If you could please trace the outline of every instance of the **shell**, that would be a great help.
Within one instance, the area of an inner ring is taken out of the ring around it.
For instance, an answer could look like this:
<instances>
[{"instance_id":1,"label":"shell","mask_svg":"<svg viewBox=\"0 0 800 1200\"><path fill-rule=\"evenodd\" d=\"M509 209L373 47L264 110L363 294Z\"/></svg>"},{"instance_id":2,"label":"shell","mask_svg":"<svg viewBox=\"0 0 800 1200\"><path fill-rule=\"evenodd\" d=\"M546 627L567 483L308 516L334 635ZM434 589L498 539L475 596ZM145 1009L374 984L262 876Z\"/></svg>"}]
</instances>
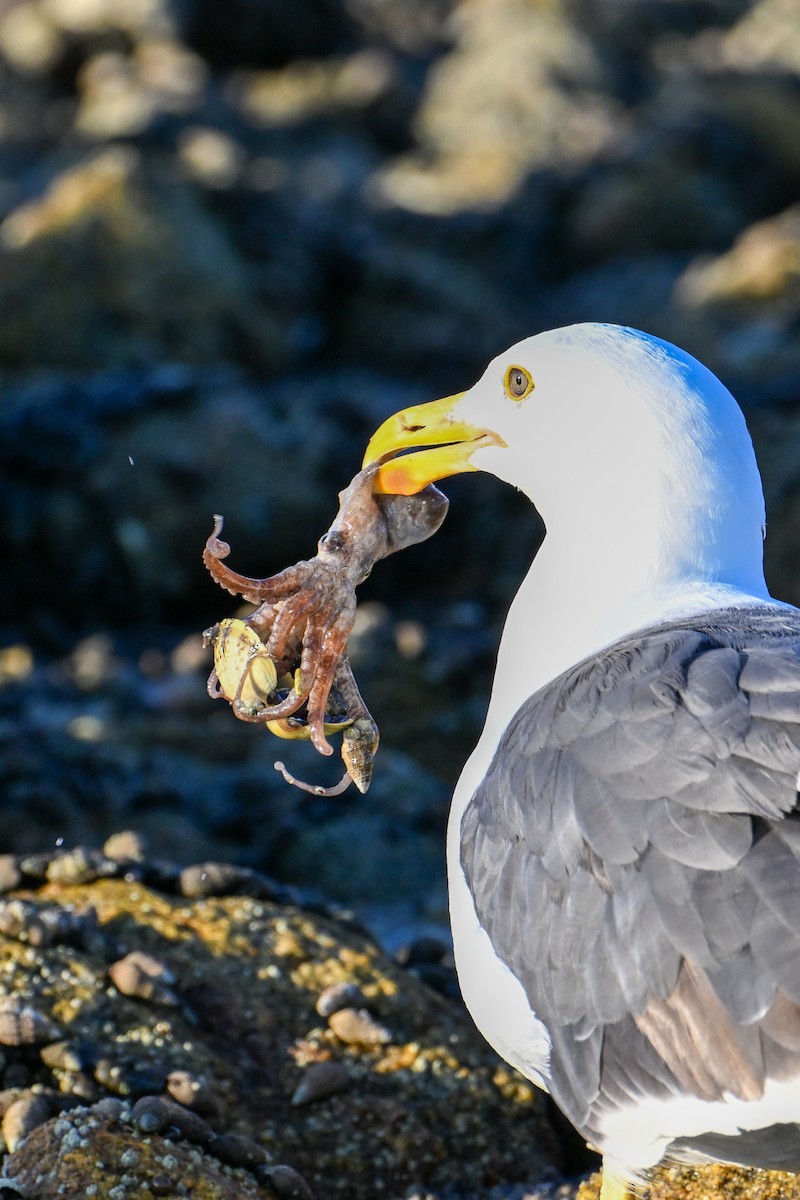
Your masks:
<instances>
[{"instance_id":1,"label":"shell","mask_svg":"<svg viewBox=\"0 0 800 1200\"><path fill-rule=\"evenodd\" d=\"M346 1007L331 1014L328 1020L329 1026L339 1039L348 1044L356 1044L364 1046L373 1046L385 1044L391 1041L391 1035L388 1029L379 1022L365 1009Z\"/></svg>"},{"instance_id":2,"label":"shell","mask_svg":"<svg viewBox=\"0 0 800 1200\"><path fill-rule=\"evenodd\" d=\"M188 1108L202 1112L213 1112L216 1108L216 1103L209 1084L203 1076L194 1074L186 1070L178 1069L170 1072L167 1078L167 1088L172 1098L178 1103Z\"/></svg>"},{"instance_id":3,"label":"shell","mask_svg":"<svg viewBox=\"0 0 800 1200\"><path fill-rule=\"evenodd\" d=\"M178 1002L177 998L169 985L175 983L175 977L169 969L156 958L141 951L134 951L109 966L108 973L114 985L123 995L135 997L157 1003L176 1006Z\"/></svg>"},{"instance_id":4,"label":"shell","mask_svg":"<svg viewBox=\"0 0 800 1200\"><path fill-rule=\"evenodd\" d=\"M101 1057L96 1063L93 1070L94 1079L103 1087L119 1096L148 1096L164 1086L165 1071L156 1064L137 1063L124 1059L112 1059L108 1057Z\"/></svg>"},{"instance_id":5,"label":"shell","mask_svg":"<svg viewBox=\"0 0 800 1200\"><path fill-rule=\"evenodd\" d=\"M334 1061L323 1061L310 1064L305 1071L291 1098L291 1103L295 1106L302 1106L346 1090L352 1082L350 1074L342 1063Z\"/></svg>"},{"instance_id":6,"label":"shell","mask_svg":"<svg viewBox=\"0 0 800 1200\"><path fill-rule=\"evenodd\" d=\"M355 983L350 981L341 981L329 985L323 989L316 1002L315 1009L320 1016L327 1018L337 1011L346 1008L363 1007L366 1002L362 989Z\"/></svg>"},{"instance_id":7,"label":"shell","mask_svg":"<svg viewBox=\"0 0 800 1200\"><path fill-rule=\"evenodd\" d=\"M249 1137L232 1133L226 1133L213 1138L208 1147L208 1151L226 1165L236 1168L252 1169L269 1163L270 1156L266 1149Z\"/></svg>"},{"instance_id":8,"label":"shell","mask_svg":"<svg viewBox=\"0 0 800 1200\"><path fill-rule=\"evenodd\" d=\"M55 1041L58 1037L60 1031L49 1018L31 1005L23 1002L14 997L6 997L0 1001L0 1044L7 1046L35 1045Z\"/></svg>"},{"instance_id":9,"label":"shell","mask_svg":"<svg viewBox=\"0 0 800 1200\"><path fill-rule=\"evenodd\" d=\"M147 1095L140 1098L133 1107L131 1115L133 1123L144 1133L156 1133L171 1129L180 1137L192 1142L203 1143L211 1141L214 1135L210 1126L197 1114L175 1102L156 1095Z\"/></svg>"},{"instance_id":10,"label":"shell","mask_svg":"<svg viewBox=\"0 0 800 1200\"><path fill-rule=\"evenodd\" d=\"M13 1152L27 1135L51 1117L51 1105L43 1095L35 1093L27 1093L15 1100L6 1111L2 1121L2 1132L9 1150Z\"/></svg>"},{"instance_id":11,"label":"shell","mask_svg":"<svg viewBox=\"0 0 800 1200\"><path fill-rule=\"evenodd\" d=\"M146 854L146 846L145 841L141 834L135 831L124 830L113 834L107 839L103 846L103 852L106 857L116 862L142 861Z\"/></svg>"},{"instance_id":12,"label":"shell","mask_svg":"<svg viewBox=\"0 0 800 1200\"><path fill-rule=\"evenodd\" d=\"M254 715L269 704L269 696L277 686L277 674L274 662L269 655L265 646L253 628L244 621L236 618L229 618L220 622L214 640L214 664L219 687L226 699L232 702L237 700L244 709Z\"/></svg>"},{"instance_id":13,"label":"shell","mask_svg":"<svg viewBox=\"0 0 800 1200\"><path fill-rule=\"evenodd\" d=\"M75 1042L60 1040L43 1046L40 1050L40 1056L44 1064L52 1068L73 1072L81 1072L93 1065L96 1057L86 1043Z\"/></svg>"},{"instance_id":14,"label":"shell","mask_svg":"<svg viewBox=\"0 0 800 1200\"><path fill-rule=\"evenodd\" d=\"M365 795L371 781L373 766L379 743L379 734L375 722L370 718L361 717L355 721L351 727L344 732L341 753L344 762L350 776L360 792Z\"/></svg>"},{"instance_id":15,"label":"shell","mask_svg":"<svg viewBox=\"0 0 800 1200\"><path fill-rule=\"evenodd\" d=\"M278 1164L274 1166L258 1167L255 1171L256 1177L268 1183L276 1194L282 1200L313 1200L313 1195L308 1185L301 1175L293 1168L284 1164Z\"/></svg>"}]
</instances>

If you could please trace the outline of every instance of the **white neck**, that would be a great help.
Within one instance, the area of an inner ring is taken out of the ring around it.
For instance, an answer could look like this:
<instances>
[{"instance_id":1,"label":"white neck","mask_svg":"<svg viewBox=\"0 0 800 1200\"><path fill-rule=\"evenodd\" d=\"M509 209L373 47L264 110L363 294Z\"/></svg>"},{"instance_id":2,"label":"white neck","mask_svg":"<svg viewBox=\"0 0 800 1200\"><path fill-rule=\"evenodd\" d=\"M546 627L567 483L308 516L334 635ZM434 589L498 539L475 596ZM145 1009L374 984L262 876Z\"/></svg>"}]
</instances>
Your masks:
<instances>
[{"instance_id":1,"label":"white neck","mask_svg":"<svg viewBox=\"0 0 800 1200\"><path fill-rule=\"evenodd\" d=\"M760 603L771 599L760 571L746 585L685 577L637 578L632 565L643 561L634 555L613 564L601 553L587 557L586 543L579 555L546 538L513 602L506 621L484 730L459 782L454 807L462 808L485 773L499 740L515 712L531 694L564 671L631 632L662 620L677 619L734 604Z\"/></svg>"}]
</instances>

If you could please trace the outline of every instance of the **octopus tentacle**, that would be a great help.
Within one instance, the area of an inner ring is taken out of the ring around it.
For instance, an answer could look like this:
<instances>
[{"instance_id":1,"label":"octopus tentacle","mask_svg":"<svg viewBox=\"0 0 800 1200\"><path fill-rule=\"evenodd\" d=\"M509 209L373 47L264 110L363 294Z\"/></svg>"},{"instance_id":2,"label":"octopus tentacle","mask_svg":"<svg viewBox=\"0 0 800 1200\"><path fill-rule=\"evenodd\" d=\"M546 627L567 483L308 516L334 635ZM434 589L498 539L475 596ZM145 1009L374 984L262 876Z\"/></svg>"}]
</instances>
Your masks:
<instances>
[{"instance_id":1,"label":"octopus tentacle","mask_svg":"<svg viewBox=\"0 0 800 1200\"><path fill-rule=\"evenodd\" d=\"M219 538L223 525L223 518L215 513L213 531L207 540L202 556L204 564L214 580L233 596L240 596L252 603L268 601L273 603L289 596L313 578L313 568L308 560L303 560L270 577L258 578L243 576L221 562L230 555L230 545Z\"/></svg>"},{"instance_id":2,"label":"octopus tentacle","mask_svg":"<svg viewBox=\"0 0 800 1200\"><path fill-rule=\"evenodd\" d=\"M324 734L324 719L335 670L345 647L352 624L348 612L339 614L333 623L328 627L323 642L323 646L309 695L308 708L308 721L312 743L319 752L326 755L333 754L333 749Z\"/></svg>"},{"instance_id":3,"label":"octopus tentacle","mask_svg":"<svg viewBox=\"0 0 800 1200\"><path fill-rule=\"evenodd\" d=\"M268 653L276 660L284 659L286 650L286 642L296 628L302 625L307 625L308 618L320 608L324 597L319 589L314 589L298 592L284 603L274 622L267 644Z\"/></svg>"},{"instance_id":4,"label":"octopus tentacle","mask_svg":"<svg viewBox=\"0 0 800 1200\"><path fill-rule=\"evenodd\" d=\"M267 639L275 621L277 614L277 608L266 600L261 605L252 612L246 619L247 623L252 627L263 641Z\"/></svg>"},{"instance_id":5,"label":"octopus tentacle","mask_svg":"<svg viewBox=\"0 0 800 1200\"><path fill-rule=\"evenodd\" d=\"M353 780L347 770L337 784L327 787L320 785L314 785L303 781L292 775L281 761L275 761L273 765L275 770L281 773L286 782L313 795L330 797L342 794Z\"/></svg>"}]
</instances>

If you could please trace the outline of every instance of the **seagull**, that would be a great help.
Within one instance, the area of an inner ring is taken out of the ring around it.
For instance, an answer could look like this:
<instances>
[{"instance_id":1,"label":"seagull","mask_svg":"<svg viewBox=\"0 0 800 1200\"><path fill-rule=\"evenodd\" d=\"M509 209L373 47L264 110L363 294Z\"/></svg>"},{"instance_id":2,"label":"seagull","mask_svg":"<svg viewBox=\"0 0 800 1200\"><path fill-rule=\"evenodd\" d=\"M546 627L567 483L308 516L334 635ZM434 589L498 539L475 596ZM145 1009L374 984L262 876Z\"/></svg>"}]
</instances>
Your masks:
<instances>
[{"instance_id":1,"label":"seagull","mask_svg":"<svg viewBox=\"0 0 800 1200\"><path fill-rule=\"evenodd\" d=\"M800 1172L800 610L771 598L763 576L765 513L760 475L742 411L724 385L693 357L661 339L630 328L591 322L539 333L493 360L470 390L406 409L384 421L369 443L364 463L380 462L375 488L406 496L448 475L484 469L526 493L544 520L546 536L511 606L502 637L485 727L453 793L447 836L448 887L457 972L464 999L479 1030L504 1059L549 1093L587 1142L603 1155L602 1199L621 1200L660 1162L718 1162Z\"/></svg>"}]
</instances>

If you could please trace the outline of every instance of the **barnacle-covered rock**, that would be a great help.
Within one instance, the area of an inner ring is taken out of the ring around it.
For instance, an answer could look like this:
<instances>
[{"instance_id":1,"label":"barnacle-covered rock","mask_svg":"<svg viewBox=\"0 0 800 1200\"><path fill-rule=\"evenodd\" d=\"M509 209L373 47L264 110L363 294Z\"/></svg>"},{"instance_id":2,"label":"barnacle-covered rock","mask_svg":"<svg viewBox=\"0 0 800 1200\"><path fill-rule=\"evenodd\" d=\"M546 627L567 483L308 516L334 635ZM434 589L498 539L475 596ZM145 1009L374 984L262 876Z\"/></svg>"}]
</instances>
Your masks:
<instances>
[{"instance_id":1,"label":"barnacle-covered rock","mask_svg":"<svg viewBox=\"0 0 800 1200\"><path fill-rule=\"evenodd\" d=\"M314 1195L319 1200L374 1200L379 1175L389 1196L418 1191L432 1198L482 1195L498 1181L537 1181L557 1169L558 1149L543 1106L528 1083L500 1064L457 1007L429 990L381 952L368 937L345 924L254 893L248 872L215 873L213 889L188 896L179 872L161 872L173 890L156 890L123 873L73 884L48 879L5 902L24 899L27 924L50 908L74 914L79 927L68 940L35 944L0 930L0 972L11 990L4 1003L11 1036L0 1064L0 1092L5 1088L6 1173L42 1200L60 1195L173 1194L180 1180L200 1200ZM91 912L92 938L81 938L78 914Z\"/></svg>"}]
</instances>

